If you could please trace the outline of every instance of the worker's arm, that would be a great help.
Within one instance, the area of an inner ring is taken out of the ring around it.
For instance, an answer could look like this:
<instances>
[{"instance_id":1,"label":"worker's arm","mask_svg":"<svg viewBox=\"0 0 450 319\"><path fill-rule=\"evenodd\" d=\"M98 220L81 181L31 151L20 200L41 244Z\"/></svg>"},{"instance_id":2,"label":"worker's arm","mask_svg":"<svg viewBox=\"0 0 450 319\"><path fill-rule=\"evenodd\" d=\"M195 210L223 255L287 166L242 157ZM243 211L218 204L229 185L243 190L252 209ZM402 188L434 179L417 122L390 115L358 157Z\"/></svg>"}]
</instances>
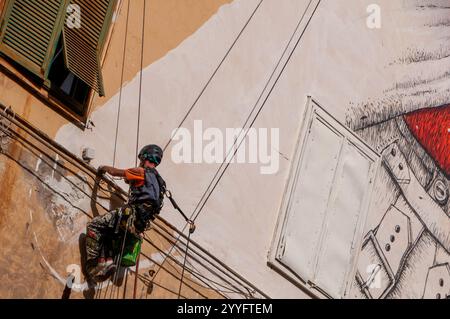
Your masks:
<instances>
[{"instance_id":1,"label":"worker's arm","mask_svg":"<svg viewBox=\"0 0 450 319\"><path fill-rule=\"evenodd\" d=\"M107 173L111 175L116 177L120 177L124 178L125 176L125 170L119 169L109 166L100 166L98 169L99 173L102 174Z\"/></svg>"}]
</instances>

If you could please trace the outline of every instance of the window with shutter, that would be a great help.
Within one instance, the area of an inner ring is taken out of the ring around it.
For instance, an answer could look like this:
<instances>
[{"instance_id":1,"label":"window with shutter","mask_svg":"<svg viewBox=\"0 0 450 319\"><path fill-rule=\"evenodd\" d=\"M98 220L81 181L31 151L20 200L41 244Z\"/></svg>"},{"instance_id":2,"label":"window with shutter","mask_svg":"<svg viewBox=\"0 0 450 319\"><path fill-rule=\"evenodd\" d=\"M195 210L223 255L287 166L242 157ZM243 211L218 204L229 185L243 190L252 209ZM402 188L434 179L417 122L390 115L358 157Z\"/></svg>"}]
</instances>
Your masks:
<instances>
[{"instance_id":1,"label":"window with shutter","mask_svg":"<svg viewBox=\"0 0 450 319\"><path fill-rule=\"evenodd\" d=\"M105 93L101 71L101 55L103 51L117 0L6 0L0 28L0 52L36 75L43 80L45 85L49 90L49 94L79 116L85 116L86 107L93 89L102 97ZM79 12L79 24L70 23L74 13L74 9Z\"/></svg>"},{"instance_id":2,"label":"window with shutter","mask_svg":"<svg viewBox=\"0 0 450 319\"><path fill-rule=\"evenodd\" d=\"M6 3L4 16L0 33L0 51L7 56L44 80L47 77L49 68L64 20L66 9L69 1L53 0L47 0L43 2L39 0L10 0Z\"/></svg>"},{"instance_id":3,"label":"window with shutter","mask_svg":"<svg viewBox=\"0 0 450 319\"><path fill-rule=\"evenodd\" d=\"M65 24L63 31L66 63L69 70L102 96L104 95L104 89L100 63L100 55L102 51L105 40L105 36L111 21L115 0L100 0L96 1L88 0L71 0L71 4L79 6L82 13L81 28L72 28Z\"/></svg>"}]
</instances>

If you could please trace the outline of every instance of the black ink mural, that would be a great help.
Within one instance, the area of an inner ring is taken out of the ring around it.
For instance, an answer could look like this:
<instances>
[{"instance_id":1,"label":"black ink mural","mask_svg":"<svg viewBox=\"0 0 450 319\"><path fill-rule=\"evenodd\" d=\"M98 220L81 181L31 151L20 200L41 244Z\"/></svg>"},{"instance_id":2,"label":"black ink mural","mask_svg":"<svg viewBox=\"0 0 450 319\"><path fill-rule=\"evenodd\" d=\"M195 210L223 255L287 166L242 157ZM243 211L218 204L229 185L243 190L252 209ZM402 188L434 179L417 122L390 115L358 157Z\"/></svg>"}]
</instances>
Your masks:
<instances>
[{"instance_id":1,"label":"black ink mural","mask_svg":"<svg viewBox=\"0 0 450 319\"><path fill-rule=\"evenodd\" d=\"M355 281L350 297L373 298L450 298L450 205L449 196L450 180L450 43L450 21L448 17L450 1L405 1L405 10L416 16L419 23L409 28L408 32L434 33L440 36L429 37L428 41L406 48L402 56L392 61L386 68L397 76L393 85L383 92L384 97L351 105L346 124L351 127L382 156L382 168L378 175L366 228L366 233L359 257Z\"/></svg>"}]
</instances>

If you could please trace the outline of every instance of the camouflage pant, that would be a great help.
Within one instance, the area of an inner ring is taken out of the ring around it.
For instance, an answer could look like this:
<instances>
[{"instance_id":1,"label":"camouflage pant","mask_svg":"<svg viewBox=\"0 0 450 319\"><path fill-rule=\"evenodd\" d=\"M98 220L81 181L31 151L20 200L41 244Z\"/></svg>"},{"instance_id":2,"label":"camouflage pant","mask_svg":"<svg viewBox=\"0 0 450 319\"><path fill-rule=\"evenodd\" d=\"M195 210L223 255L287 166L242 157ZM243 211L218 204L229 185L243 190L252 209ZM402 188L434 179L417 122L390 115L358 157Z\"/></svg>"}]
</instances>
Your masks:
<instances>
[{"instance_id":1,"label":"camouflage pant","mask_svg":"<svg viewBox=\"0 0 450 319\"><path fill-rule=\"evenodd\" d=\"M111 211L103 215L95 217L92 221L87 224L86 241L86 252L87 256L86 261L86 269L88 273L97 265L99 258L112 256L112 248L105 244L111 241L115 236L119 236L119 232L127 228L127 221L131 218L130 222L128 224L128 231L137 235L144 232L150 220L154 219L153 206L146 204L145 204L127 206Z\"/></svg>"}]
</instances>

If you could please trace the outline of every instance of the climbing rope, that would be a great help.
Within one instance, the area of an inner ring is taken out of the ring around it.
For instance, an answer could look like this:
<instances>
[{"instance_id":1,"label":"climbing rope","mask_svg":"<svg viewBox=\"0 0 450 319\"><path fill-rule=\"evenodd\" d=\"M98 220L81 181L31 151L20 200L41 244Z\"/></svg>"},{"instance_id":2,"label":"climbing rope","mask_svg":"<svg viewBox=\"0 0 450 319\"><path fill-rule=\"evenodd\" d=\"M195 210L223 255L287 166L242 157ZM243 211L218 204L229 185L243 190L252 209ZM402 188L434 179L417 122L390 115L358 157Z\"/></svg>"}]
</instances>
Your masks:
<instances>
[{"instance_id":1,"label":"climbing rope","mask_svg":"<svg viewBox=\"0 0 450 319\"><path fill-rule=\"evenodd\" d=\"M186 264L187 257L189 249L190 239L191 235L195 232L196 227L193 221L190 220L178 205L174 199L172 195L171 191L167 190L165 192L166 197L169 199L173 206L184 218L186 222L186 223L190 225L189 230L184 258L182 269L178 294L178 299L180 299L181 292L183 281ZM171 248L171 251L175 246L174 244ZM169 254L164 258L166 259Z\"/></svg>"},{"instance_id":2,"label":"climbing rope","mask_svg":"<svg viewBox=\"0 0 450 319\"><path fill-rule=\"evenodd\" d=\"M186 247L183 264L182 269L181 277L180 280L180 284L178 294L178 298L176 299L180 299L181 291L183 283L184 274L185 270L187 257L189 248L191 234L194 232L195 228L195 225L193 224L190 225L194 227L189 229L189 230Z\"/></svg>"},{"instance_id":3,"label":"climbing rope","mask_svg":"<svg viewBox=\"0 0 450 319\"><path fill-rule=\"evenodd\" d=\"M193 103L189 108L187 112L179 124L175 132L163 148L164 152L168 147L176 133L181 127L200 99L207 88L214 78L236 44L253 18L260 7L264 0L260 0L254 9L237 36L221 60ZM180 239L180 235L179 235L161 264L162 266L169 256ZM183 231L189 223L187 217L183 212L186 222L183 228ZM153 282L161 269L160 266L154 275ZM173 203L169 195L169 200ZM190 224L195 227L194 223Z\"/></svg>"},{"instance_id":4,"label":"climbing rope","mask_svg":"<svg viewBox=\"0 0 450 319\"><path fill-rule=\"evenodd\" d=\"M165 193L165 195L169 200L175 209L180 213L187 223L188 224L189 224L191 228L193 228L192 232L196 231L195 230L195 225L187 216L181 209L178 205L174 199L170 190L166 190Z\"/></svg>"},{"instance_id":5,"label":"climbing rope","mask_svg":"<svg viewBox=\"0 0 450 319\"><path fill-rule=\"evenodd\" d=\"M140 72L139 98L138 106L137 127L136 151L136 160L135 164L137 167L137 156L139 152L139 148L140 126L141 105L142 101L142 87L143 77L144 57L144 53L145 35L145 31L146 9L146 1L144 0L144 4L142 20L141 41Z\"/></svg>"},{"instance_id":6,"label":"climbing rope","mask_svg":"<svg viewBox=\"0 0 450 319\"><path fill-rule=\"evenodd\" d=\"M140 120L141 112L142 94L143 72L144 64L145 32L146 10L146 1L144 0L143 9L142 19L141 40L141 44L140 67L140 75L139 96L138 111L137 124L136 153L135 166L137 166L138 160L139 147L140 129ZM140 252L136 261L135 272L135 278L133 292L133 297L135 300L137 288L137 282L139 266L140 258Z\"/></svg>"},{"instance_id":7,"label":"climbing rope","mask_svg":"<svg viewBox=\"0 0 450 319\"><path fill-rule=\"evenodd\" d=\"M170 190L165 190L165 195L170 201L174 208L175 209L182 215L186 222L185 227L184 225L183 230L185 229L187 225L190 225L189 229L188 242L186 249L184 260L184 262L186 261L188 250L190 239L190 235L195 231L196 227L193 221L191 221L178 205L174 199ZM178 237L169 250L169 251L162 261L161 265L156 272L152 280L153 283L162 268L162 266L166 261L175 247L175 246L178 242L180 238L181 237ZM184 264L182 271L182 275L184 275L184 272L185 266ZM183 279L181 276L180 285L181 286Z\"/></svg>"},{"instance_id":8,"label":"climbing rope","mask_svg":"<svg viewBox=\"0 0 450 319\"><path fill-rule=\"evenodd\" d=\"M244 292L237 287L232 284L228 282L229 287L224 286L224 285L205 276L200 273L193 263L188 260L187 259L185 268L191 275L201 281L205 286L193 281L192 279L186 279L193 283L206 289L213 290L220 293L232 293L241 295L245 297L245 298L249 298L250 295ZM169 243L173 243L173 241L164 234L160 232L157 228L153 228L154 231ZM154 243L150 242L158 251L159 254L164 258L167 254L156 245ZM174 248L180 255L184 255L184 251L177 245L175 245ZM160 226L155 224L168 235L171 235L167 230ZM178 274L182 273L173 265L171 265ZM192 256L193 261L200 263L196 258ZM227 296L222 295L223 298L227 299ZM170 257L172 261L175 258ZM212 285L218 286L214 288ZM222 277L221 279L227 282ZM163 245L161 241L161 248Z\"/></svg>"},{"instance_id":9,"label":"climbing rope","mask_svg":"<svg viewBox=\"0 0 450 319\"><path fill-rule=\"evenodd\" d=\"M119 94L119 100L117 117L116 126L115 142L114 146L113 161L113 166L115 166L116 158L117 145L118 135L120 116L121 106L122 96L123 86L125 63L126 52L127 42L128 28L129 22L130 4L131 0L128 0L127 11L126 21L125 32L125 36L123 50L122 62L121 71L121 76Z\"/></svg>"},{"instance_id":10,"label":"climbing rope","mask_svg":"<svg viewBox=\"0 0 450 319\"><path fill-rule=\"evenodd\" d=\"M235 39L213 72L195 100L181 120L171 137L166 144L163 149L165 151L173 140L184 123L193 110L204 93L214 78L236 44L253 18L260 7L264 0L260 0L251 14Z\"/></svg>"},{"instance_id":11,"label":"climbing rope","mask_svg":"<svg viewBox=\"0 0 450 319\"><path fill-rule=\"evenodd\" d=\"M103 282L99 288L100 289L96 289L95 296L95 297L99 299L102 298L107 298L112 286L110 282ZM48 150L40 148L32 143L27 141L27 145L22 146L27 147L28 143L30 146L33 146L33 149L40 150L44 155L50 159L52 159L52 158L48 153L47 155ZM103 209L108 212L108 209L99 203L98 204L97 198L90 195L86 193L85 195L89 197ZM14 121L19 121L19 122L13 122L14 125L19 125L17 126L23 130L27 131L27 127L23 127L21 123L20 123L20 117L19 119ZM193 274L194 276L196 275L192 273L192 270L187 267L188 262L190 261L186 259L186 266L184 267L186 272ZM11 138L16 139L20 142L22 138L18 134L14 134ZM169 271L163 267L162 263L154 261L153 261L157 267L162 267L165 271ZM73 163L73 165L78 165L77 162L73 162L73 158L66 158L69 163ZM164 253L165 256L171 258L171 256L167 255L166 254L161 248L155 247L162 253L160 254ZM71 170L59 162L58 165L67 170L71 171ZM55 191L57 190L52 189L52 191L56 193L63 198L67 200L63 195L57 192ZM168 229L159 225L156 223L160 228L166 232L168 232ZM33 175L34 175L38 178L33 170L29 170L28 172ZM33 135L34 133L27 133L32 135L31 136L32 137L36 138L40 136L38 135ZM171 273L171 276L174 276L177 280L180 277L175 274ZM82 210L80 210L88 216L91 217L86 211ZM40 158L38 154L33 152L33 154ZM84 166L79 166L81 170L86 169L82 167ZM2 111L1 113L0 111L0 116L4 116ZM211 287L204 287L208 289L214 289ZM205 277L204 278L204 279L210 281L210 279ZM190 289L194 289L195 292L194 288L187 285ZM107 190L111 193L113 193L113 191L111 190ZM157 285L165 289L165 288L159 284ZM63 156L66 157L65 153L62 153ZM48 163L49 166L53 165L54 164ZM169 244L172 244L172 241L169 241ZM88 177L92 177L89 173ZM231 290L229 293L233 293ZM174 231L175 229L171 227ZM202 259L203 257L199 255ZM179 275L179 273L177 269L176 269ZM175 236L173 240L175 240ZM192 250L190 247L190 251ZM236 291L236 293L240 293L238 292ZM176 292L174 292L175 294L176 296ZM202 295L199 291L200 295ZM92 173L91 171L88 172ZM76 173L73 174L77 175ZM104 178L105 176L101 177ZM25 166L24 169L26 169ZM40 181L43 182L45 181ZM153 274L155 273L154 271ZM187 279L182 279L185 280Z\"/></svg>"},{"instance_id":12,"label":"climbing rope","mask_svg":"<svg viewBox=\"0 0 450 319\"><path fill-rule=\"evenodd\" d=\"M132 216L129 216L125 227L125 231L122 240L120 253L115 257L115 262L116 269L113 278L112 283L112 287L109 298L112 299L113 294L115 289L114 285L117 283L119 271L122 259L128 232L132 218ZM116 228L116 232L119 231L121 221L122 217L122 208L121 210L118 217Z\"/></svg>"}]
</instances>

